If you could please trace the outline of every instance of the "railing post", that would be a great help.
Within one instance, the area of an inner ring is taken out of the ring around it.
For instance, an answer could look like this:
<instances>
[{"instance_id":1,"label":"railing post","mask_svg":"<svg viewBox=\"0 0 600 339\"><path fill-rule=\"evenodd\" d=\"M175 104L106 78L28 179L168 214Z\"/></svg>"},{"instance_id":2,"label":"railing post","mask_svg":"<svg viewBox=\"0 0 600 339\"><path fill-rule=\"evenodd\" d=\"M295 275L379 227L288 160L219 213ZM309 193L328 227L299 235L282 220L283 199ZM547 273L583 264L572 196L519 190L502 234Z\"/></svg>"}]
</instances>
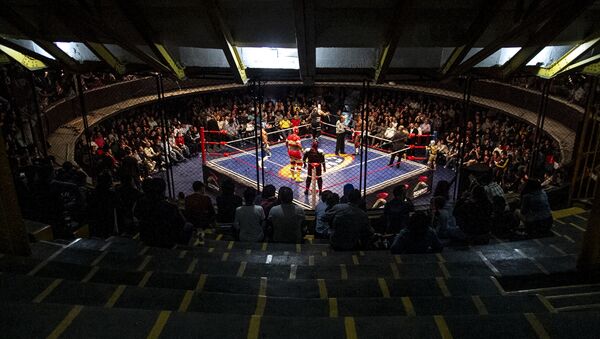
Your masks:
<instances>
[{"instance_id":1,"label":"railing post","mask_svg":"<svg viewBox=\"0 0 600 339\"><path fill-rule=\"evenodd\" d=\"M202 165L205 165L206 163L206 156L205 131L204 127L200 127L200 131L201 151Z\"/></svg>"}]
</instances>

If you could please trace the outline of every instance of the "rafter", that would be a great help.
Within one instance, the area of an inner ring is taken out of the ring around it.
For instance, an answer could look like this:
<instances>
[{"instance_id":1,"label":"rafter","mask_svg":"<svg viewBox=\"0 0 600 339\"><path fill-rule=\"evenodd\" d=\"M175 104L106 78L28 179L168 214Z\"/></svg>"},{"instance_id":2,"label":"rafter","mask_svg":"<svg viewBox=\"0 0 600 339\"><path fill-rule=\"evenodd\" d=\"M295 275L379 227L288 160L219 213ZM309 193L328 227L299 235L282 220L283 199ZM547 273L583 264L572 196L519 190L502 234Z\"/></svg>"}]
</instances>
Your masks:
<instances>
[{"instance_id":1,"label":"rafter","mask_svg":"<svg viewBox=\"0 0 600 339\"><path fill-rule=\"evenodd\" d=\"M575 68L579 68L587 65L593 61L589 61L590 58L587 59L572 65L571 63L588 50L600 41L600 38L595 38L582 43L574 47L555 62L551 66L547 68L540 68L537 73L538 76L544 78L551 78L557 75Z\"/></svg>"},{"instance_id":2,"label":"rafter","mask_svg":"<svg viewBox=\"0 0 600 339\"><path fill-rule=\"evenodd\" d=\"M157 58L162 61L162 63L168 66L172 74L181 80L185 79L186 77L184 69L172 56L164 45L158 41L158 34L152 30L150 23L145 20L134 0L122 1L118 1L114 0L113 2L121 9L123 15L128 19L139 34L144 40L146 44Z\"/></svg>"},{"instance_id":3,"label":"rafter","mask_svg":"<svg viewBox=\"0 0 600 339\"><path fill-rule=\"evenodd\" d=\"M152 56L146 53L131 43L128 37L117 31L111 28L100 19L101 15L94 9L79 1L77 4L70 4L70 6L77 8L77 15L67 17L72 20L82 21L88 24L84 25L89 28L94 34L98 36L103 34L111 37L117 44L156 71L167 74L171 74L171 69Z\"/></svg>"},{"instance_id":4,"label":"rafter","mask_svg":"<svg viewBox=\"0 0 600 339\"><path fill-rule=\"evenodd\" d=\"M79 40L84 42L85 46L91 50L96 56L119 74L124 74L126 70L125 65L118 60L103 44L91 41L100 41L97 34L84 22L83 22L79 16L73 17L67 15L65 11L60 8L60 6L53 6L53 13L57 19L61 21ZM63 1L62 3L66 5L67 3Z\"/></svg>"},{"instance_id":5,"label":"rafter","mask_svg":"<svg viewBox=\"0 0 600 339\"><path fill-rule=\"evenodd\" d=\"M380 83L384 80L396 50L398 44L400 31L399 19L403 8L403 2L397 2L392 11L392 16L387 31L387 36L378 59L374 74L374 83Z\"/></svg>"},{"instance_id":6,"label":"rafter","mask_svg":"<svg viewBox=\"0 0 600 339\"><path fill-rule=\"evenodd\" d=\"M54 66L58 65L58 62L46 56L21 46L18 44L4 38L0 37L0 44L19 52L29 57L40 60L44 63L49 66Z\"/></svg>"},{"instance_id":7,"label":"rafter","mask_svg":"<svg viewBox=\"0 0 600 339\"><path fill-rule=\"evenodd\" d=\"M596 63L591 64L584 67L582 71L582 73L583 73L596 76L600 76L600 62L596 62Z\"/></svg>"},{"instance_id":8,"label":"rafter","mask_svg":"<svg viewBox=\"0 0 600 339\"><path fill-rule=\"evenodd\" d=\"M46 34L37 28L29 22L22 16L10 7L4 4L0 12L0 16L22 33L56 59L66 68L73 71L82 71L83 69L82 65L78 63L54 44L41 38Z\"/></svg>"},{"instance_id":9,"label":"rafter","mask_svg":"<svg viewBox=\"0 0 600 339\"><path fill-rule=\"evenodd\" d=\"M503 1L499 0L490 0L483 3L476 18L471 24L465 34L464 43L454 49L449 57L441 68L440 72L442 76L444 76L453 70L464 58L484 33L485 32Z\"/></svg>"},{"instance_id":10,"label":"rafter","mask_svg":"<svg viewBox=\"0 0 600 339\"><path fill-rule=\"evenodd\" d=\"M219 41L222 49L233 73L235 80L240 83L245 84L248 80L245 69L238 52L233 43L232 36L225 22L221 12L215 0L208 0L204 2L206 5L211 23Z\"/></svg>"},{"instance_id":11,"label":"rafter","mask_svg":"<svg viewBox=\"0 0 600 339\"><path fill-rule=\"evenodd\" d=\"M521 22L504 34L497 38L474 55L456 66L452 71L448 72L448 76L455 76L466 72L501 48L506 46L508 42L513 40L524 32L534 30L542 24L547 21L549 17L555 14L560 7L557 3L551 1L542 8L527 17Z\"/></svg>"},{"instance_id":12,"label":"rafter","mask_svg":"<svg viewBox=\"0 0 600 339\"><path fill-rule=\"evenodd\" d=\"M523 66L540 52L549 44L590 5L594 1L586 0L578 2L578 6L574 6L570 3L562 4L561 9L540 28L532 35L523 48L522 48L502 67L501 76L504 80Z\"/></svg>"},{"instance_id":13,"label":"rafter","mask_svg":"<svg viewBox=\"0 0 600 339\"><path fill-rule=\"evenodd\" d=\"M24 54L18 51L4 45L0 45L0 51L7 55L12 59L19 63L26 68L32 71L34 71L42 69L47 68L46 64L39 60Z\"/></svg>"},{"instance_id":14,"label":"rafter","mask_svg":"<svg viewBox=\"0 0 600 339\"><path fill-rule=\"evenodd\" d=\"M300 76L305 85L310 85L314 83L316 68L316 44L315 21L315 5L314 0L293 0L296 37L296 41L298 53L300 70Z\"/></svg>"}]
</instances>

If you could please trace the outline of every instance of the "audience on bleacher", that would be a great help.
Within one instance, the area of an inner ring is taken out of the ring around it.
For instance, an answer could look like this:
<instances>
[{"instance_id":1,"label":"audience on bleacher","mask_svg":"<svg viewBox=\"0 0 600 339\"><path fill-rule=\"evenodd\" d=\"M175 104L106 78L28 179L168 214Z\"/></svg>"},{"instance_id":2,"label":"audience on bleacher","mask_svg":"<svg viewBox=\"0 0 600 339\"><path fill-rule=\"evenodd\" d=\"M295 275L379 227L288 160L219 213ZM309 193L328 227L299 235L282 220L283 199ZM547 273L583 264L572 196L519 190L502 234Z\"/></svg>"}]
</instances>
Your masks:
<instances>
[{"instance_id":1,"label":"audience on bleacher","mask_svg":"<svg viewBox=\"0 0 600 339\"><path fill-rule=\"evenodd\" d=\"M265 236L264 228L265 220L265 215L263 207L254 203L257 195L255 188L247 188L244 192L244 205L237 208L235 212L234 227L238 234L238 240L246 242L260 242L264 240Z\"/></svg>"},{"instance_id":2,"label":"audience on bleacher","mask_svg":"<svg viewBox=\"0 0 600 339\"><path fill-rule=\"evenodd\" d=\"M400 231L395 238L390 248L391 254L413 254L438 252L442 251L443 246L435 231L430 226L430 219L425 212L419 211L411 215L408 224L408 226Z\"/></svg>"}]
</instances>

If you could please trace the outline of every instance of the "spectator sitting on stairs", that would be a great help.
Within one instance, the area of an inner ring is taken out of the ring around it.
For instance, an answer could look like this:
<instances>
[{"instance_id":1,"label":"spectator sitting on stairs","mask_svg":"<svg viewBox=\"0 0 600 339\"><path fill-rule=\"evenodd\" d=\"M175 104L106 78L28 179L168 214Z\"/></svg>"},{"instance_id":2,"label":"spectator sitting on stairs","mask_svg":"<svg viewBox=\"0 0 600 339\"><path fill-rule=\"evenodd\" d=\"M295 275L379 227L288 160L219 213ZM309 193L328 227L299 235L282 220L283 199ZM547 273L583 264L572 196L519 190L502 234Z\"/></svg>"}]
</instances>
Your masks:
<instances>
[{"instance_id":1,"label":"spectator sitting on stairs","mask_svg":"<svg viewBox=\"0 0 600 339\"><path fill-rule=\"evenodd\" d=\"M172 248L176 243L187 244L191 236L191 226L188 230L186 223L177 206L165 199L166 182L161 178L151 178L149 182L144 185L145 190L145 194L137 203L134 209L134 215L139 220L140 232L140 238L146 245L151 246L167 248Z\"/></svg>"},{"instance_id":2,"label":"spectator sitting on stairs","mask_svg":"<svg viewBox=\"0 0 600 339\"><path fill-rule=\"evenodd\" d=\"M185 198L185 215L188 221L192 223L195 228L205 229L210 227L214 221L215 212L211 198L205 194L205 185L200 181L195 181L192 186L194 192Z\"/></svg>"},{"instance_id":3,"label":"spectator sitting on stairs","mask_svg":"<svg viewBox=\"0 0 600 339\"><path fill-rule=\"evenodd\" d=\"M400 232L395 238L390 248L392 254L413 254L424 253L441 252L443 247L435 231L430 226L429 218L424 212L420 211L415 213L410 217L408 227L400 231Z\"/></svg>"},{"instance_id":4,"label":"spectator sitting on stairs","mask_svg":"<svg viewBox=\"0 0 600 339\"><path fill-rule=\"evenodd\" d=\"M236 209L234 223L234 227L239 233L239 240L245 242L261 242L264 238L264 226L265 216L263 208L259 205L255 205L254 203L256 196L256 190L252 188L246 188L244 195L245 204Z\"/></svg>"},{"instance_id":5,"label":"spectator sitting on stairs","mask_svg":"<svg viewBox=\"0 0 600 339\"><path fill-rule=\"evenodd\" d=\"M543 190L539 181L535 179L528 179L525 184L521 192L521 204L520 209L515 212L516 216L524 223L527 235L531 237L539 237L549 235L553 223L553 219L546 192Z\"/></svg>"},{"instance_id":6,"label":"spectator sitting on stairs","mask_svg":"<svg viewBox=\"0 0 600 339\"><path fill-rule=\"evenodd\" d=\"M221 195L216 198L217 208L217 213L216 218L218 223L233 223L237 207L242 206L242 198L235 194L235 187L234 182L228 179L222 182L221 189Z\"/></svg>"},{"instance_id":7,"label":"spectator sitting on stairs","mask_svg":"<svg viewBox=\"0 0 600 339\"><path fill-rule=\"evenodd\" d=\"M330 227L330 245L336 250L353 250L368 247L373 231L369 224L368 215L360 206L363 201L359 190L354 189L347 195L348 203L341 203L336 205L325 213L323 220L329 223Z\"/></svg>"},{"instance_id":8,"label":"spectator sitting on stairs","mask_svg":"<svg viewBox=\"0 0 600 339\"><path fill-rule=\"evenodd\" d=\"M303 209L293 204L293 192L291 188L284 186L279 189L279 197L280 205L271 208L268 218L272 224L273 230L273 241L276 242L297 243L301 243L303 239L303 222L305 218L305 214Z\"/></svg>"},{"instance_id":9,"label":"spectator sitting on stairs","mask_svg":"<svg viewBox=\"0 0 600 339\"><path fill-rule=\"evenodd\" d=\"M492 205L487 196L485 189L478 185L473 188L471 192L466 192L456 203L454 210L454 214L457 224L465 234L468 242L475 245L487 244L489 241L489 236L491 227Z\"/></svg>"}]
</instances>

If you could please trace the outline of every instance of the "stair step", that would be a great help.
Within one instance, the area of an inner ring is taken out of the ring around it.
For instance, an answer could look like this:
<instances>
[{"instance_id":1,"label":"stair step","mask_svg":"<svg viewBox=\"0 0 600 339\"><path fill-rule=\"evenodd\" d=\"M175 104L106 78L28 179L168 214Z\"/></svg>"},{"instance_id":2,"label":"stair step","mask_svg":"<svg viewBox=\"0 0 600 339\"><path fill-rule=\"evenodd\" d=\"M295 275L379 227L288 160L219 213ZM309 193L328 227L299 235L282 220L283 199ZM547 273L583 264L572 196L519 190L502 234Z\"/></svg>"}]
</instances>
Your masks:
<instances>
[{"instance_id":1,"label":"stair step","mask_svg":"<svg viewBox=\"0 0 600 339\"><path fill-rule=\"evenodd\" d=\"M430 296L396 297L390 296L388 290L377 297L337 298L333 299L321 298L258 297L254 295L219 293L203 291L191 291L165 288L130 286L90 283L15 275L0 275L0 299L4 302L37 302L105 307L112 307L214 313L241 314L253 315L261 298L264 315L280 316L325 317L332 314L342 316L375 316L457 314L490 314L536 312L544 312L548 310L536 295L501 296Z\"/></svg>"},{"instance_id":2,"label":"stair step","mask_svg":"<svg viewBox=\"0 0 600 339\"><path fill-rule=\"evenodd\" d=\"M583 312L563 314L535 313L499 315L418 316L362 317L311 317L263 316L259 317L239 315L183 313L177 312L46 304L15 304L11 303L0 309L0 324L3 328L3 335L10 338L29 337L46 337L58 328L63 337L91 337L100 335L105 338L145 338L152 332L155 336L185 338L237 338L241 337L282 338L308 337L313 338L341 338L346 337L367 338L375 336L383 338L434 338L438 337L471 338L538 338L542 333L553 338L596 338L600 330L600 314L596 312Z\"/></svg>"}]
</instances>

